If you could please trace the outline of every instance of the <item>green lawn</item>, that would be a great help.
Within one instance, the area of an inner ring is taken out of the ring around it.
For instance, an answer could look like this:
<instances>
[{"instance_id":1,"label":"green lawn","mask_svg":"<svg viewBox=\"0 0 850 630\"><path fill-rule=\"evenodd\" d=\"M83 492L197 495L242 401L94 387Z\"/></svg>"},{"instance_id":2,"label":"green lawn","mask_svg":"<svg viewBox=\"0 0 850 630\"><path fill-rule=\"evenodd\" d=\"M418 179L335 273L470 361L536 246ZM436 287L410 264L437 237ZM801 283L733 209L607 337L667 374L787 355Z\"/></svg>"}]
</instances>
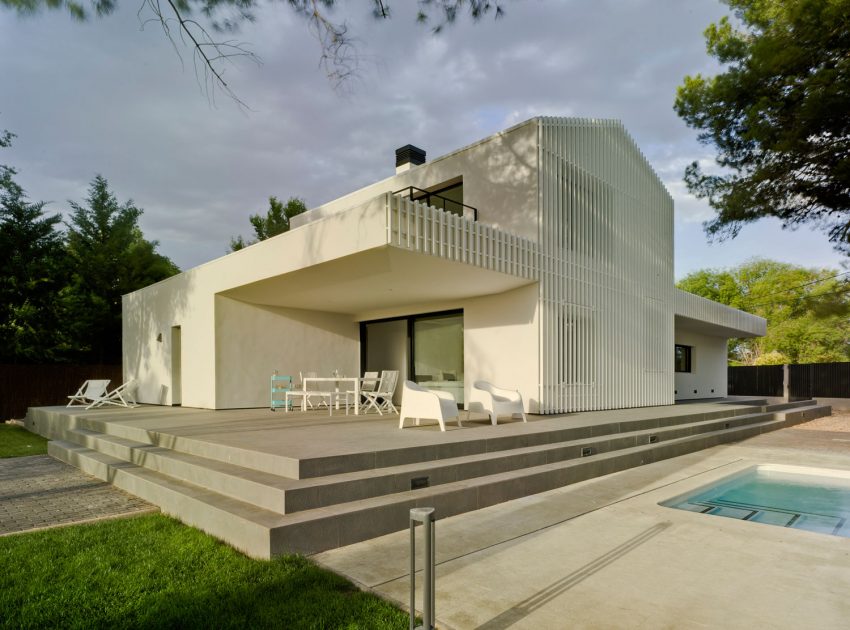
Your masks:
<instances>
[{"instance_id":1,"label":"green lawn","mask_svg":"<svg viewBox=\"0 0 850 630\"><path fill-rule=\"evenodd\" d=\"M21 456L30 455L47 454L47 440L39 435L32 433L17 425L4 423L0 423L0 458L16 457Z\"/></svg>"},{"instance_id":2,"label":"green lawn","mask_svg":"<svg viewBox=\"0 0 850 630\"><path fill-rule=\"evenodd\" d=\"M0 537L0 628L363 628L407 628L407 614L385 601L359 590L349 582L299 556L281 557L271 561L251 560L213 538L165 516L155 515Z\"/></svg>"}]
</instances>

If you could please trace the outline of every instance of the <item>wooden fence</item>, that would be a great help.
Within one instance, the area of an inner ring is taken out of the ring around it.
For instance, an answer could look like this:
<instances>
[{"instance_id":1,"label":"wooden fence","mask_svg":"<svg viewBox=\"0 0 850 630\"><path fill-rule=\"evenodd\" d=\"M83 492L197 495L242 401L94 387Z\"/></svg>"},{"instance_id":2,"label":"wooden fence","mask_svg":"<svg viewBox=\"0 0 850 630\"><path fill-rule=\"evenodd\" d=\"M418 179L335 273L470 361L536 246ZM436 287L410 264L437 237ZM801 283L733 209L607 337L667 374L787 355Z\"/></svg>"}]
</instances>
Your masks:
<instances>
[{"instance_id":1,"label":"wooden fence","mask_svg":"<svg viewBox=\"0 0 850 630\"><path fill-rule=\"evenodd\" d=\"M767 366L737 366L728 368L728 395L763 396L783 396L783 365L769 365Z\"/></svg>"},{"instance_id":2,"label":"wooden fence","mask_svg":"<svg viewBox=\"0 0 850 630\"><path fill-rule=\"evenodd\" d=\"M28 407L67 404L67 397L75 392L86 379L111 379L113 387L122 383L122 365L69 365L65 364L33 365L0 364L0 422L10 419L21 419L25 416Z\"/></svg>"},{"instance_id":3,"label":"wooden fence","mask_svg":"<svg viewBox=\"0 0 850 630\"><path fill-rule=\"evenodd\" d=\"M850 362L834 362L830 363L802 364L788 364L788 392L790 400L797 400L821 397L826 398L850 398ZM737 366L728 368L728 392L731 395L784 396L784 381L785 365L771 366Z\"/></svg>"}]
</instances>

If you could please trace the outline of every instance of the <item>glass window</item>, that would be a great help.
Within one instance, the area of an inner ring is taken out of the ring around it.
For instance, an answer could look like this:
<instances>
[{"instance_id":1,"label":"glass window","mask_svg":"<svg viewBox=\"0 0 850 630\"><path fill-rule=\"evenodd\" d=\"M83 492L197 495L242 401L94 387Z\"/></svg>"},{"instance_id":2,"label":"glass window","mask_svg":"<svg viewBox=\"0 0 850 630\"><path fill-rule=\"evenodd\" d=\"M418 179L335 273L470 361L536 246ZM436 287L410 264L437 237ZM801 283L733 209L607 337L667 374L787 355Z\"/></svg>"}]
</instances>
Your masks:
<instances>
[{"instance_id":1,"label":"glass window","mask_svg":"<svg viewBox=\"0 0 850 630\"><path fill-rule=\"evenodd\" d=\"M690 373L692 370L692 347L683 345L675 345L675 357L674 362L675 368L675 372L679 372Z\"/></svg>"},{"instance_id":2,"label":"glass window","mask_svg":"<svg viewBox=\"0 0 850 630\"><path fill-rule=\"evenodd\" d=\"M463 314L453 314L451 315L416 317L412 319L413 380L429 388L450 391L455 397L459 405L463 403L464 366L463 357Z\"/></svg>"}]
</instances>

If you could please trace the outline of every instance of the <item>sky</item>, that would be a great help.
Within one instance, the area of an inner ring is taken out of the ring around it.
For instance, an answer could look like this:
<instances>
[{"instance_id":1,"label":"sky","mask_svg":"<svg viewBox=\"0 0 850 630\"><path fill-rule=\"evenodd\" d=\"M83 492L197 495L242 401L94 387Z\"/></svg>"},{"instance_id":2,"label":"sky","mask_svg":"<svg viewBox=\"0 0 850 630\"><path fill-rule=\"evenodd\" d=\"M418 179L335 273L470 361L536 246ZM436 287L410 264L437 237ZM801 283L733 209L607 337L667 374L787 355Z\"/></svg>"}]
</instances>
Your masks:
<instances>
[{"instance_id":1,"label":"sky","mask_svg":"<svg viewBox=\"0 0 850 630\"><path fill-rule=\"evenodd\" d=\"M80 23L58 10L25 17L0 8L0 126L18 135L11 149L0 151L0 162L15 167L31 199L49 201L48 212L68 214L68 200L81 201L96 173L105 176L121 202L131 199L145 211L140 222L146 237L160 242L160 250L184 270L225 254L232 235L252 236L248 215L266 211L269 197L301 196L311 208L394 173L394 149L409 143L426 149L430 160L536 115L574 116L621 119L675 199L676 278L701 268L728 268L757 256L813 267L838 267L846 258L834 252L823 233L804 228L789 232L770 219L749 225L732 241L709 244L701 226L713 213L706 203L689 195L681 179L686 165L694 160L713 160L712 148L701 145L672 109L675 91L686 74L713 74L719 69L705 52L702 30L727 12L720 0L504 0L505 18L462 19L437 35L415 21L415 2L395 0L391 20L374 20L367 2L346 2L330 17L346 21L355 38L360 65L356 78L337 90L319 67L320 47L303 20L281 2L261 5L254 23L244 24L236 36L261 58L262 65L238 61L226 71L225 80L249 109L241 108L221 93L211 102L197 81L189 48L173 47L141 3L124 1L113 15Z\"/></svg>"}]
</instances>

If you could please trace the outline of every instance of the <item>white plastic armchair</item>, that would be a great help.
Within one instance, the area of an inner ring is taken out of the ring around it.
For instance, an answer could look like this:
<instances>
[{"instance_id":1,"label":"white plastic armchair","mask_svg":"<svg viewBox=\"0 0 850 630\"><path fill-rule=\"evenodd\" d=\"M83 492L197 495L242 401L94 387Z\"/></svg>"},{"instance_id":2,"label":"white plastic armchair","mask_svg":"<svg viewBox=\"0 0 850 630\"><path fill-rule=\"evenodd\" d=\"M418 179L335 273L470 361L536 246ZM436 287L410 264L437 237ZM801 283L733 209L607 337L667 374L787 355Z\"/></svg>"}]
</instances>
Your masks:
<instances>
[{"instance_id":1,"label":"white plastic armchair","mask_svg":"<svg viewBox=\"0 0 850 630\"><path fill-rule=\"evenodd\" d=\"M483 412L489 414L492 425L496 425L498 416L521 416L523 422L528 422L524 409L522 397L518 391L499 388L486 381L475 381L471 390L467 408L467 420L471 411Z\"/></svg>"},{"instance_id":2,"label":"white plastic armchair","mask_svg":"<svg viewBox=\"0 0 850 630\"><path fill-rule=\"evenodd\" d=\"M404 428L405 419L413 418L418 426L420 418L436 419L440 426L441 431L446 431L445 421L456 417L459 428L463 426L461 422L456 401L451 393L444 391L426 389L409 380L405 380L403 384L402 401L399 426L400 429Z\"/></svg>"}]
</instances>

